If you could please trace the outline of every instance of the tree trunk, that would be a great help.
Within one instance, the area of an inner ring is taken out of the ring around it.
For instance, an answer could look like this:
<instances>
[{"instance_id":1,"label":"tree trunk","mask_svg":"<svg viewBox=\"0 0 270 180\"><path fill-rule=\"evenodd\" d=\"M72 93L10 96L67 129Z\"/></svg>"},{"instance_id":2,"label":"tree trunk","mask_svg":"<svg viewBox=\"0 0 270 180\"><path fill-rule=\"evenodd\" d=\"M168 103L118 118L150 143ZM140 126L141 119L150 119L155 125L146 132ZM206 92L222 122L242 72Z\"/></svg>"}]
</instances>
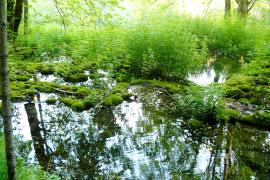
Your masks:
<instances>
[{"instance_id":1,"label":"tree trunk","mask_svg":"<svg viewBox=\"0 0 270 180\"><path fill-rule=\"evenodd\" d=\"M248 13L248 0L239 0L238 2L238 6L237 10L238 14L242 16L246 16Z\"/></svg>"},{"instance_id":2,"label":"tree trunk","mask_svg":"<svg viewBox=\"0 0 270 180\"><path fill-rule=\"evenodd\" d=\"M10 97L9 80L8 63L7 42L7 16L6 11L7 13L6 4L6 0L0 0L0 82L1 90L2 104L3 108L2 111L4 126L5 144L6 156L8 171L8 179L11 180L15 179L16 167L15 155L15 151L13 141L12 113Z\"/></svg>"},{"instance_id":3,"label":"tree trunk","mask_svg":"<svg viewBox=\"0 0 270 180\"><path fill-rule=\"evenodd\" d=\"M14 4L15 4L14 0L7 0L7 16L8 30L11 32L13 32L13 28L14 16Z\"/></svg>"},{"instance_id":4,"label":"tree trunk","mask_svg":"<svg viewBox=\"0 0 270 180\"><path fill-rule=\"evenodd\" d=\"M24 0L24 34L25 36L28 32L28 21L29 17L28 19L29 15L28 17L29 12L28 11L28 7L29 5L28 0Z\"/></svg>"},{"instance_id":5,"label":"tree trunk","mask_svg":"<svg viewBox=\"0 0 270 180\"><path fill-rule=\"evenodd\" d=\"M255 4L257 0L236 0L236 1L238 5L237 11L239 15L243 16L247 16L250 10L252 9Z\"/></svg>"},{"instance_id":6,"label":"tree trunk","mask_svg":"<svg viewBox=\"0 0 270 180\"><path fill-rule=\"evenodd\" d=\"M225 17L230 17L231 13L231 0L225 0Z\"/></svg>"},{"instance_id":7,"label":"tree trunk","mask_svg":"<svg viewBox=\"0 0 270 180\"><path fill-rule=\"evenodd\" d=\"M16 0L15 10L14 17L14 25L13 27L14 35L15 37L18 33L20 23L22 18L23 10L24 0Z\"/></svg>"}]
</instances>

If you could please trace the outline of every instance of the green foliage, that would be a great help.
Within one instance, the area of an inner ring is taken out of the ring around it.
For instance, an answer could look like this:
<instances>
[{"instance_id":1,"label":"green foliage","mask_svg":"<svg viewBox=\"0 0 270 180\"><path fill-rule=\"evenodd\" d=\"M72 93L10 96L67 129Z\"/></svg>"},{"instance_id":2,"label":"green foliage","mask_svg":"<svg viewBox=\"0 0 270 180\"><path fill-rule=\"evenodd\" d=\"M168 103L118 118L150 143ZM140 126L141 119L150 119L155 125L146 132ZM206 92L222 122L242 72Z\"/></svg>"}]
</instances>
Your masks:
<instances>
[{"instance_id":1,"label":"green foliage","mask_svg":"<svg viewBox=\"0 0 270 180\"><path fill-rule=\"evenodd\" d=\"M267 26L262 22L258 22L258 20L249 19L248 23L245 19L237 17L232 17L228 19L219 18L215 17L209 17L204 19L200 18L196 18L192 20L185 18L183 23L185 27L194 34L201 39L206 39L207 43L207 46L212 53L221 54L232 57L248 56L252 56L261 51L261 48L256 45L264 43L267 36ZM263 33L262 29L265 29L265 32Z\"/></svg>"},{"instance_id":2,"label":"green foliage","mask_svg":"<svg viewBox=\"0 0 270 180\"><path fill-rule=\"evenodd\" d=\"M4 139L2 135L0 135L0 177L3 179L7 179L7 168L5 158L6 160L5 153L5 148Z\"/></svg>"},{"instance_id":3,"label":"green foliage","mask_svg":"<svg viewBox=\"0 0 270 180\"><path fill-rule=\"evenodd\" d=\"M125 25L116 23L112 26L107 26L87 27L80 28L70 25L66 33L62 33L59 27L53 25L42 27L34 26L31 33L27 36L19 36L17 42L18 47L22 48L26 46L31 49L26 57L40 58L47 60L61 56L69 56L77 64L82 63L86 66L98 65L100 69L109 68L114 68L118 74L117 79L121 81L125 81L129 78L128 73L146 78L160 78L164 79L173 77L184 78L190 73L197 71L205 61L208 50L213 53L236 57L252 57L255 55L267 54L269 49L268 41L270 36L267 30L268 26L262 22L255 23L252 19L245 20L233 17L228 20L216 17L194 18L182 15L181 16L170 13L166 15L156 12L152 14L147 12L144 18L135 20ZM72 70L67 67L63 67L60 76L76 81L77 79L74 74L81 73L80 69L76 69L76 73L66 73ZM48 68L50 74L52 69Z\"/></svg>"},{"instance_id":4,"label":"green foliage","mask_svg":"<svg viewBox=\"0 0 270 180\"><path fill-rule=\"evenodd\" d=\"M25 162L21 160L17 160L17 165L16 169L17 169L16 179L25 180L45 179L48 180L55 180L60 179L59 177L55 175L51 175L41 169L41 167L37 166L27 166ZM4 139L1 133L0 135L0 175L1 179L6 180L7 178L7 168L6 163Z\"/></svg>"},{"instance_id":5,"label":"green foliage","mask_svg":"<svg viewBox=\"0 0 270 180\"><path fill-rule=\"evenodd\" d=\"M184 29L179 18L172 16L163 16L157 15L156 19L152 17L143 20L132 26L127 39L127 48L131 65L131 72L132 72L143 77L172 77L177 76L184 77L200 68L206 59L207 50L205 42L202 39L200 40L193 34Z\"/></svg>"},{"instance_id":6,"label":"green foliage","mask_svg":"<svg viewBox=\"0 0 270 180\"><path fill-rule=\"evenodd\" d=\"M179 113L181 115L186 118L193 118L201 120L220 120L220 111L223 107L220 101L223 96L222 90L220 86L214 85L203 88L201 87L190 87L190 88L185 95L175 95L174 100L175 98L175 112Z\"/></svg>"},{"instance_id":7,"label":"green foliage","mask_svg":"<svg viewBox=\"0 0 270 180\"><path fill-rule=\"evenodd\" d=\"M41 57L45 60L50 60L50 58L63 54L69 54L68 50L72 50L70 48L72 42L72 38L68 35L63 33L55 27L52 26L44 28L45 27L40 27L36 26L32 33L26 36L18 36L17 40L18 46L28 47L32 50L31 52L32 56L37 57Z\"/></svg>"}]
</instances>

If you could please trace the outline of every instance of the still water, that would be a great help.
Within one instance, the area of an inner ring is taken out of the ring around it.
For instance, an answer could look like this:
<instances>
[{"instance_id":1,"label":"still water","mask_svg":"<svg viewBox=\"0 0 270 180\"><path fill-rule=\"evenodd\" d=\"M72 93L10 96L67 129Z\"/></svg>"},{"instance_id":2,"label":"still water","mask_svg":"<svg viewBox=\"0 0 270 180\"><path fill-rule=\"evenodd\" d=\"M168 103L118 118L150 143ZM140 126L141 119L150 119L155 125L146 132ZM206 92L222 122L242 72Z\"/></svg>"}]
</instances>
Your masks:
<instances>
[{"instance_id":1,"label":"still water","mask_svg":"<svg viewBox=\"0 0 270 180\"><path fill-rule=\"evenodd\" d=\"M212 83L224 83L226 80L230 75L239 71L241 67L241 65L237 60L223 57L221 58L219 57L218 59L214 58L211 58L204 66L200 71L195 74L189 75L187 79L197 84L202 86L206 86Z\"/></svg>"},{"instance_id":2,"label":"still water","mask_svg":"<svg viewBox=\"0 0 270 180\"><path fill-rule=\"evenodd\" d=\"M245 126L237 123L233 124L194 124L187 120L172 115L172 106L170 97L163 89L144 86L131 86L128 90L135 95L116 107L104 108L98 108L78 113L58 102L53 105L49 105L44 101L51 97L57 98L57 94L38 94L32 102L14 103L14 120L15 133L18 137L18 154L30 164L38 164L44 168L57 173L64 179L113 179L117 178L124 179L255 179L270 179L270 132L266 130ZM220 60L214 63L209 63L198 74L189 77L193 82L204 86L214 82L222 83L232 73L237 72L240 68L240 64L226 60ZM102 81L110 87L117 83L107 77L107 72L98 71L104 74ZM39 81L59 81L54 76L46 77L38 75ZM87 83L77 85L93 86L92 80L88 79Z\"/></svg>"},{"instance_id":3,"label":"still water","mask_svg":"<svg viewBox=\"0 0 270 180\"><path fill-rule=\"evenodd\" d=\"M43 101L56 94L41 94L40 98L36 98L34 103L20 103L14 104L17 117L13 120L16 125L16 134L20 136L20 155L30 163L38 163L42 166L57 172L64 178L85 179L92 179L96 178L111 179L118 177L125 179L211 179L215 178L220 179L233 178L240 179L269 178L270 166L270 132L238 124L205 124L198 127L191 125L180 117L175 117L170 114L171 103L170 99L162 89L139 86L133 86L128 89L136 95L129 100L115 107L105 108L77 113L59 103L55 105L48 105Z\"/></svg>"}]
</instances>

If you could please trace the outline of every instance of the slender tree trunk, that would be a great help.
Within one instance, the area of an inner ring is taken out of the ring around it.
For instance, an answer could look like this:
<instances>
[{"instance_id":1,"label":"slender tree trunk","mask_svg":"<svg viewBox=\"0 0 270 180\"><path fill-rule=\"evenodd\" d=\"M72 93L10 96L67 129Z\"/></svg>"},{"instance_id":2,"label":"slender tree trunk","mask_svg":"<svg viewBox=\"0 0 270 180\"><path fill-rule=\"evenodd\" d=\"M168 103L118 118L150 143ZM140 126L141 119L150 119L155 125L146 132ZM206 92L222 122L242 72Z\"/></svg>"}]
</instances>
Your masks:
<instances>
[{"instance_id":1,"label":"slender tree trunk","mask_svg":"<svg viewBox=\"0 0 270 180\"><path fill-rule=\"evenodd\" d=\"M24 0L16 0L15 10L14 17L14 25L13 27L14 35L15 37L18 33L20 23L22 18L23 10Z\"/></svg>"},{"instance_id":2,"label":"slender tree trunk","mask_svg":"<svg viewBox=\"0 0 270 180\"><path fill-rule=\"evenodd\" d=\"M14 0L7 0L7 20L9 33L12 32L13 32L13 28L14 16L14 7L15 3Z\"/></svg>"},{"instance_id":3,"label":"slender tree trunk","mask_svg":"<svg viewBox=\"0 0 270 180\"><path fill-rule=\"evenodd\" d=\"M248 0L239 0L237 10L238 14L242 16L246 16L248 13Z\"/></svg>"},{"instance_id":4,"label":"slender tree trunk","mask_svg":"<svg viewBox=\"0 0 270 180\"><path fill-rule=\"evenodd\" d=\"M247 16L249 12L254 6L257 0L236 0L237 4L238 4L237 11L239 15L243 16Z\"/></svg>"},{"instance_id":5,"label":"slender tree trunk","mask_svg":"<svg viewBox=\"0 0 270 180\"><path fill-rule=\"evenodd\" d=\"M4 126L5 144L6 156L8 171L8 179L11 180L15 179L16 170L15 151L13 140L12 114L10 97L9 80L8 62L7 43L7 17L6 0L0 0L0 79L1 93L3 110L2 111Z\"/></svg>"},{"instance_id":6,"label":"slender tree trunk","mask_svg":"<svg viewBox=\"0 0 270 180\"><path fill-rule=\"evenodd\" d=\"M24 0L24 34L25 36L28 32L28 23L29 19L28 16L29 18L28 14L29 14L28 10L29 6L28 8L29 5L28 0Z\"/></svg>"},{"instance_id":7,"label":"slender tree trunk","mask_svg":"<svg viewBox=\"0 0 270 180\"><path fill-rule=\"evenodd\" d=\"M225 17L230 17L231 13L231 0L225 0Z\"/></svg>"}]
</instances>

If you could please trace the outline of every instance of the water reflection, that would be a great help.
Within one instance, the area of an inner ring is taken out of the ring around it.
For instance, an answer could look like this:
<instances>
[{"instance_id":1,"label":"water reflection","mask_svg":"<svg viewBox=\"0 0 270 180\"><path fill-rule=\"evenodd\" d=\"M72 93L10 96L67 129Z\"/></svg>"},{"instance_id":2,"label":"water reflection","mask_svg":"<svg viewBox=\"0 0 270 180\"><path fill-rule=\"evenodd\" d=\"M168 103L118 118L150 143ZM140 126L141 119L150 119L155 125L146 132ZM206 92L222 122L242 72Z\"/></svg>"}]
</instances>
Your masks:
<instances>
[{"instance_id":1,"label":"water reflection","mask_svg":"<svg viewBox=\"0 0 270 180\"><path fill-rule=\"evenodd\" d=\"M27 115L31 133L32 138L33 142L34 149L39 163L44 169L47 169L49 164L50 159L47 155L45 151L45 146L47 146L45 139L42 137L41 132L43 130L44 132L44 130L43 128L42 130L40 125L41 123L38 118L38 114L34 103L28 103L24 105Z\"/></svg>"},{"instance_id":2,"label":"water reflection","mask_svg":"<svg viewBox=\"0 0 270 180\"><path fill-rule=\"evenodd\" d=\"M209 179L232 179L257 177L263 179L268 179L270 170L270 132L235 124L222 124L202 125L198 127L191 126L184 119L171 116L169 112L170 100L162 90L145 87L134 87L129 90L137 95L136 101L125 102L115 108L107 108L79 113L74 112L61 104L48 105L42 100L46 96L41 93L41 102L25 104L27 114L31 112L35 116L28 116L28 120L21 117L20 122L27 121L34 123L39 119L39 128L33 128L37 125L30 125L31 133L33 142L39 142L45 150L38 150L50 157L50 168L65 178L70 177L76 179L92 179L96 178L111 179L119 177L125 179ZM40 162L37 148L34 144L37 161ZM41 105L41 111L33 109L39 104ZM29 129L22 129L19 133L23 134ZM44 123L44 129L41 124L41 113ZM46 150L45 142L48 146L48 153ZM24 111L24 109L17 109L17 111ZM43 140L46 133L46 142Z\"/></svg>"},{"instance_id":3,"label":"water reflection","mask_svg":"<svg viewBox=\"0 0 270 180\"><path fill-rule=\"evenodd\" d=\"M225 82L225 81L230 74L234 73L239 71L241 67L240 63L237 60L233 59L223 58L225 57L221 58L216 59L214 62L208 62L203 68L203 69L196 74L194 75L190 75L187 79L199 85L204 86L208 85L214 82L218 83L222 83Z\"/></svg>"}]
</instances>

